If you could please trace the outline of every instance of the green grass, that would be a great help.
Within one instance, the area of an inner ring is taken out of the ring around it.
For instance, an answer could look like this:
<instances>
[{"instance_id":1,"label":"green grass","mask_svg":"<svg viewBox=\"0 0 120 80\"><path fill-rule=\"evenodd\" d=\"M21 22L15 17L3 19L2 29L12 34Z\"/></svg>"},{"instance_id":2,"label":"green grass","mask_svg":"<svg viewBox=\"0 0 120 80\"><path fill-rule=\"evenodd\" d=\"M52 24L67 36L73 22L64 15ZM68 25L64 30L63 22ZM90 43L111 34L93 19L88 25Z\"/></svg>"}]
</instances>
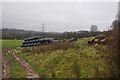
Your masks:
<instances>
[{"instance_id":1,"label":"green grass","mask_svg":"<svg viewBox=\"0 0 120 80\"><path fill-rule=\"evenodd\" d=\"M6 58L9 63L10 73L10 78L25 78L26 76L26 74L23 68L19 63L14 57L11 52L9 54L5 55ZM13 49L17 47L20 47L22 42L22 40L0 40L0 44L2 44L2 49L7 51L8 49L7 48Z\"/></svg>"},{"instance_id":2,"label":"green grass","mask_svg":"<svg viewBox=\"0 0 120 80\"><path fill-rule=\"evenodd\" d=\"M23 41L21 40L0 40L1 43L2 41L2 48L13 48L20 47Z\"/></svg>"},{"instance_id":3,"label":"green grass","mask_svg":"<svg viewBox=\"0 0 120 80\"><path fill-rule=\"evenodd\" d=\"M9 66L10 70L10 78L25 78L26 76L26 74L23 68L20 64L14 57L10 51L9 54L6 55L7 61L8 59L9 64L10 68Z\"/></svg>"},{"instance_id":4,"label":"green grass","mask_svg":"<svg viewBox=\"0 0 120 80\"><path fill-rule=\"evenodd\" d=\"M96 45L90 46L87 45L87 41L94 37L89 37L91 38L86 38L85 40L81 39L74 43L78 48L71 48L66 50L60 49L55 50L53 51L49 51L37 53L33 52L34 53L27 52L29 53L24 53L19 50L18 53L22 58L26 59L33 69L39 74L43 77L47 77L49 78L53 77L62 78L77 78L79 76L81 78L96 78L103 77L101 78L108 77L106 78L111 77L110 70L110 68L108 64L107 66L105 59L109 54L109 49L108 51L107 46L100 45L94 46ZM78 68L80 69L75 69ZM75 63L76 61L76 65Z\"/></svg>"}]
</instances>

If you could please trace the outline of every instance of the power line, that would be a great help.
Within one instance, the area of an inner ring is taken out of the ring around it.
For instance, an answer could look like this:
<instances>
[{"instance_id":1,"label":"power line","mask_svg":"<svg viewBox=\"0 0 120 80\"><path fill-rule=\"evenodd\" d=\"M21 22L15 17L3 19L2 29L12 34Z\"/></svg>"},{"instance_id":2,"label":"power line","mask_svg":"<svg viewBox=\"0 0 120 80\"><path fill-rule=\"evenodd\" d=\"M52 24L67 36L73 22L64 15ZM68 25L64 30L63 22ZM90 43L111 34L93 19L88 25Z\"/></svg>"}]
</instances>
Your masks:
<instances>
[{"instance_id":1,"label":"power line","mask_svg":"<svg viewBox=\"0 0 120 80\"><path fill-rule=\"evenodd\" d=\"M44 25L46 24L42 24L42 31L44 34L45 29Z\"/></svg>"}]
</instances>

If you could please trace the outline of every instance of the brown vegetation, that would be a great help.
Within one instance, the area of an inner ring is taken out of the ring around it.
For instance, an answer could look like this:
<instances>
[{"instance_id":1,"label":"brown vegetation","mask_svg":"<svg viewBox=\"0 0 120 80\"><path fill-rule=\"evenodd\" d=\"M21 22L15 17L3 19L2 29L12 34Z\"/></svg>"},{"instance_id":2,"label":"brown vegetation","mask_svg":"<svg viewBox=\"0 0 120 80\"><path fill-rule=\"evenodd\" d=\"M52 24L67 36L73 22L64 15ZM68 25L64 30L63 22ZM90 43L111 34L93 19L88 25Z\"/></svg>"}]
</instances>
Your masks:
<instances>
[{"instance_id":1,"label":"brown vegetation","mask_svg":"<svg viewBox=\"0 0 120 80\"><path fill-rule=\"evenodd\" d=\"M109 39L109 48L111 49L109 49L111 53L110 54L107 58L107 61L109 65L111 65L112 68L115 68L110 72L113 73L112 76L118 78L119 78L120 74L120 36L119 38L120 32L120 18L119 18L115 20L114 20L111 27L113 29L109 32L109 36L108 33L104 33L106 34L108 39Z\"/></svg>"},{"instance_id":2,"label":"brown vegetation","mask_svg":"<svg viewBox=\"0 0 120 80\"><path fill-rule=\"evenodd\" d=\"M112 52L111 50L112 54L111 57L112 55L112 60L115 61L118 73L118 78L120 75L120 36L119 38L120 32L120 20L118 19L119 20L115 20L113 23L113 30L112 34L111 45L110 44L111 48Z\"/></svg>"},{"instance_id":3,"label":"brown vegetation","mask_svg":"<svg viewBox=\"0 0 120 80\"><path fill-rule=\"evenodd\" d=\"M46 45L38 46L30 47L26 47L22 49L22 52L33 53L38 53L42 52L53 51L59 49L66 50L70 48L75 48L77 47L73 44L75 43L69 42L59 42L61 43L57 43L53 44L55 43Z\"/></svg>"}]
</instances>

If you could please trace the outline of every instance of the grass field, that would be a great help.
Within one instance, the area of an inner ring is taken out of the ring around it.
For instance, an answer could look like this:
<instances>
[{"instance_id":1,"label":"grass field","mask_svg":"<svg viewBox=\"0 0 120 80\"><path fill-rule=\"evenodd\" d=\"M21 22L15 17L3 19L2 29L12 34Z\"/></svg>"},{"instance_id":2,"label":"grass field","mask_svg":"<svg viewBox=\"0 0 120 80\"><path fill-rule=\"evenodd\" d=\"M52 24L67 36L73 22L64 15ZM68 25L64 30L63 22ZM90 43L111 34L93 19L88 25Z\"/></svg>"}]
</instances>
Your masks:
<instances>
[{"instance_id":1,"label":"grass field","mask_svg":"<svg viewBox=\"0 0 120 80\"><path fill-rule=\"evenodd\" d=\"M8 54L4 56L7 60L9 64L10 72L10 78L25 78L26 76L26 74L22 67L14 57L10 51ZM3 49L5 53L6 52L11 49L14 49L17 47L20 47L22 42L22 40L0 40L0 41L2 45L2 51ZM9 47L10 49L8 49Z\"/></svg>"},{"instance_id":2,"label":"grass field","mask_svg":"<svg viewBox=\"0 0 120 80\"><path fill-rule=\"evenodd\" d=\"M0 42L2 42L2 48L13 48L20 47L22 42L24 41L21 40L1 40Z\"/></svg>"},{"instance_id":3,"label":"grass field","mask_svg":"<svg viewBox=\"0 0 120 80\"><path fill-rule=\"evenodd\" d=\"M63 45L59 45L62 47L58 49L56 48L55 50L51 48L53 46L44 46L45 49L44 49L42 53L41 48L37 47L38 48L33 47L29 48L20 48L17 50L17 54L28 62L33 69L39 74L42 76L40 77L55 78L53 77L60 78L97 78L105 78L116 77L112 74L116 74L112 66L107 64L106 59L110 54L109 50L107 46L108 45L87 45L87 41L94 37L91 37L83 39L78 39L78 41L74 42L74 45L76 46L71 46L66 49L65 47L67 46ZM16 63L16 62L11 55L7 55L8 59L10 60L11 72L11 76L18 77L16 76L22 77L26 76L20 65ZM21 44L22 40L2 40L3 48L12 47L19 47ZM19 72L17 74L17 71L21 71ZM66 45L69 46L69 44ZM48 50L51 49L53 50ZM53 47L55 47L54 45Z\"/></svg>"},{"instance_id":4,"label":"grass field","mask_svg":"<svg viewBox=\"0 0 120 80\"><path fill-rule=\"evenodd\" d=\"M88 46L86 42L92 38L86 38L85 40L81 39L74 43L77 47L77 48L62 49L53 50L53 51L46 50L46 52L40 52L38 53L33 51L29 52L30 51L26 52L19 50L18 53L22 58L26 59L35 71L43 77L47 77L50 78L54 77L59 78L79 78L77 77L84 78L100 78L100 77L104 78L108 77L107 78L111 77L111 74L115 72L111 72L111 67L108 65L107 64L105 60L108 55L109 55L109 51L107 47L108 46L102 45L96 45Z\"/></svg>"}]
</instances>

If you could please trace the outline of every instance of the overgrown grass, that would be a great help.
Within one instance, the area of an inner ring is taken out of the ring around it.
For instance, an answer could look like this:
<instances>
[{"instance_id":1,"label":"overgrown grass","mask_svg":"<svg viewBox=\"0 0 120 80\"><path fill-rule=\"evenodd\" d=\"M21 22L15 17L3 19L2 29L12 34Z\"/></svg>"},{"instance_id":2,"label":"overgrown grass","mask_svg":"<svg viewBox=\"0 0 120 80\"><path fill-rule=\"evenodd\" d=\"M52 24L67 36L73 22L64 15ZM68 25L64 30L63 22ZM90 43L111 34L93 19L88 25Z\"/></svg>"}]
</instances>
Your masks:
<instances>
[{"instance_id":1,"label":"overgrown grass","mask_svg":"<svg viewBox=\"0 0 120 80\"><path fill-rule=\"evenodd\" d=\"M106 58L109 54L109 49L108 51L107 46L99 45L93 45L89 46L87 45L87 41L94 37L89 37L91 38L81 39L73 43L78 47L69 47L66 49L57 48L57 49L49 51L49 49L47 52L48 47L46 50L47 51L36 52L33 51L32 53L30 52L26 52L19 50L18 53L21 57L27 60L30 65L31 65L33 69L43 77L47 77L52 78L52 77L61 78L110 78L111 76L111 70L112 68L106 64ZM68 44L67 44L68 46L70 45ZM63 44L62 46L64 46Z\"/></svg>"},{"instance_id":2,"label":"overgrown grass","mask_svg":"<svg viewBox=\"0 0 120 80\"><path fill-rule=\"evenodd\" d=\"M23 68L20 64L14 57L11 52L7 54L6 57L9 63L10 69L10 78L25 78L26 76L26 74Z\"/></svg>"}]
</instances>

